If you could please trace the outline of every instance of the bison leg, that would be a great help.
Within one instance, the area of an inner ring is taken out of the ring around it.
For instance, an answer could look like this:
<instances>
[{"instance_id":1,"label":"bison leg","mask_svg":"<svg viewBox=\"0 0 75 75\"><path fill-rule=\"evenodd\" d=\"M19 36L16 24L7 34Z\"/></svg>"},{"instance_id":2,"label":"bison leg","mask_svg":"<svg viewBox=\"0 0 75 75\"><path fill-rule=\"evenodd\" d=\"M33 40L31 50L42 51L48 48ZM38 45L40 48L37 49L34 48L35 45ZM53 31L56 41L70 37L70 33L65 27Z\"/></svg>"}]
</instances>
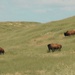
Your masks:
<instances>
[{"instance_id":1,"label":"bison leg","mask_svg":"<svg viewBox=\"0 0 75 75\"><path fill-rule=\"evenodd\" d=\"M59 51L61 51L62 46L60 46Z\"/></svg>"},{"instance_id":2,"label":"bison leg","mask_svg":"<svg viewBox=\"0 0 75 75\"><path fill-rule=\"evenodd\" d=\"M50 49L48 47L48 52L50 52Z\"/></svg>"},{"instance_id":3,"label":"bison leg","mask_svg":"<svg viewBox=\"0 0 75 75\"><path fill-rule=\"evenodd\" d=\"M48 45L48 52L50 52L50 47Z\"/></svg>"},{"instance_id":4,"label":"bison leg","mask_svg":"<svg viewBox=\"0 0 75 75\"><path fill-rule=\"evenodd\" d=\"M1 51L0 54L4 54L4 51Z\"/></svg>"},{"instance_id":5,"label":"bison leg","mask_svg":"<svg viewBox=\"0 0 75 75\"><path fill-rule=\"evenodd\" d=\"M53 52L56 50L53 48L52 51Z\"/></svg>"}]
</instances>

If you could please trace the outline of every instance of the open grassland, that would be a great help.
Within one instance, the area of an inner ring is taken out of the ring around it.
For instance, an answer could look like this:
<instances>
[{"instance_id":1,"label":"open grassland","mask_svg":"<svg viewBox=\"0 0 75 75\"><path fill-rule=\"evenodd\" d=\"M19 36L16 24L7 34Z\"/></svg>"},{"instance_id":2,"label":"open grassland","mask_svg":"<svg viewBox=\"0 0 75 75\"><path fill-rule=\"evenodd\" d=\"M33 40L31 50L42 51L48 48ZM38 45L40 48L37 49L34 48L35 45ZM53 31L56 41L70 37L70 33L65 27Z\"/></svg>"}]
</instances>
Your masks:
<instances>
[{"instance_id":1,"label":"open grassland","mask_svg":"<svg viewBox=\"0 0 75 75\"><path fill-rule=\"evenodd\" d=\"M4 48L5 49L5 53L4 55L0 55L0 75L75 75L75 35L73 36L66 37L62 34L67 30L75 29L75 17L73 17L59 21L52 22L48 23L40 24L42 23L32 22L1 22L0 25L0 47ZM47 46L48 43L57 43L62 44L62 47L61 52L57 51L53 53L52 52L48 53L46 52L48 51Z\"/></svg>"}]
</instances>

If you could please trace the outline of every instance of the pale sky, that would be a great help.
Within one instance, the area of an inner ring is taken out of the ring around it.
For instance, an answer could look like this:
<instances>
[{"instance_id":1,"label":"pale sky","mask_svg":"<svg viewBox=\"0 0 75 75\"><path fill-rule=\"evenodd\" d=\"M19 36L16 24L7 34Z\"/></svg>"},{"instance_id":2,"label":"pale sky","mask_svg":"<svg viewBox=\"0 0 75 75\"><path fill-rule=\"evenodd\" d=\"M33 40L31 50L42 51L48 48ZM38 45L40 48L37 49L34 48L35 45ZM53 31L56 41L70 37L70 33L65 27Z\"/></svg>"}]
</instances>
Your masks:
<instances>
[{"instance_id":1,"label":"pale sky","mask_svg":"<svg viewBox=\"0 0 75 75\"><path fill-rule=\"evenodd\" d=\"M73 16L75 16L75 0L0 0L0 21L26 21L41 22L48 22L52 21L59 20Z\"/></svg>"}]
</instances>

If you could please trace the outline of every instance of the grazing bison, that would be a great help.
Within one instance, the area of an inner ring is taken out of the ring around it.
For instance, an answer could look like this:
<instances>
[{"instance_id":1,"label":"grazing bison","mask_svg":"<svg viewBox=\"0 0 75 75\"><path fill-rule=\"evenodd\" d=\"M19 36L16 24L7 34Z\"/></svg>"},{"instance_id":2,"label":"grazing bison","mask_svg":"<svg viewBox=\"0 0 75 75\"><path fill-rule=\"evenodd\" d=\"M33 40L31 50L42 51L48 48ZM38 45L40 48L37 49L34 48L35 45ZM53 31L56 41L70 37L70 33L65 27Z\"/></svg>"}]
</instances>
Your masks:
<instances>
[{"instance_id":1,"label":"grazing bison","mask_svg":"<svg viewBox=\"0 0 75 75\"><path fill-rule=\"evenodd\" d=\"M64 33L64 37L65 36L75 35L75 30L69 30L71 31L67 31Z\"/></svg>"},{"instance_id":2,"label":"grazing bison","mask_svg":"<svg viewBox=\"0 0 75 75\"><path fill-rule=\"evenodd\" d=\"M0 47L0 54L4 54L5 53L4 49Z\"/></svg>"},{"instance_id":3,"label":"grazing bison","mask_svg":"<svg viewBox=\"0 0 75 75\"><path fill-rule=\"evenodd\" d=\"M49 53L51 49L53 53L56 49L57 50L61 51L62 45L58 44L52 44L54 43L46 45L48 46L49 51Z\"/></svg>"}]
</instances>

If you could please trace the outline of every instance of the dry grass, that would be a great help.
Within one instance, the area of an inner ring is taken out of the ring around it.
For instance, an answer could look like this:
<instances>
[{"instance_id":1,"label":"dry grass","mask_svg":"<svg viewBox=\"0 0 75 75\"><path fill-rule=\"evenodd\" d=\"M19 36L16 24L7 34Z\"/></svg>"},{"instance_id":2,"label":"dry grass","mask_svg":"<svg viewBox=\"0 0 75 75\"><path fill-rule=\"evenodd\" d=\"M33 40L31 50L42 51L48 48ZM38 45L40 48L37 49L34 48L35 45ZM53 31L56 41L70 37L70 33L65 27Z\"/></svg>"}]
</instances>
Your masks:
<instances>
[{"instance_id":1,"label":"dry grass","mask_svg":"<svg viewBox=\"0 0 75 75\"><path fill-rule=\"evenodd\" d=\"M0 46L4 48L6 53L5 54L0 56L0 75L75 75L75 57L75 36L68 37L64 37L63 32L69 29L74 29L75 27L75 22L73 17L73 20L64 20L56 22L49 23L43 24L42 25L38 23L30 23L32 22L27 23L21 22L22 23L17 22L13 23L12 22L4 23L0 23ZM47 53L48 47L47 49L47 44L49 43L58 43L62 44L62 48L60 52L58 51Z\"/></svg>"}]
</instances>

